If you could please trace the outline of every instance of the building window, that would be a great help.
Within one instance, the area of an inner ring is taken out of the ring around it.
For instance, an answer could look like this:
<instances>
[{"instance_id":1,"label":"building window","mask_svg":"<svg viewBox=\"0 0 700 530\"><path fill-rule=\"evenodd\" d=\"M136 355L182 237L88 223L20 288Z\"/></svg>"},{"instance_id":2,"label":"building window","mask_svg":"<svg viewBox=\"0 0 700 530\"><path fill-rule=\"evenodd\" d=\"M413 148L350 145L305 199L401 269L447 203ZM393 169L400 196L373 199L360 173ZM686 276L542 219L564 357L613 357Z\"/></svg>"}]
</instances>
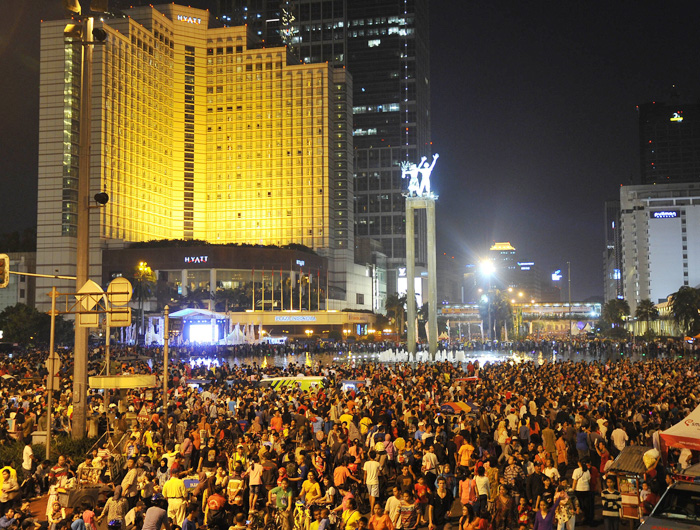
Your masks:
<instances>
[{"instance_id":1,"label":"building window","mask_svg":"<svg viewBox=\"0 0 700 530\"><path fill-rule=\"evenodd\" d=\"M356 304L359 305L364 305L364 294L360 293L356 293Z\"/></svg>"}]
</instances>

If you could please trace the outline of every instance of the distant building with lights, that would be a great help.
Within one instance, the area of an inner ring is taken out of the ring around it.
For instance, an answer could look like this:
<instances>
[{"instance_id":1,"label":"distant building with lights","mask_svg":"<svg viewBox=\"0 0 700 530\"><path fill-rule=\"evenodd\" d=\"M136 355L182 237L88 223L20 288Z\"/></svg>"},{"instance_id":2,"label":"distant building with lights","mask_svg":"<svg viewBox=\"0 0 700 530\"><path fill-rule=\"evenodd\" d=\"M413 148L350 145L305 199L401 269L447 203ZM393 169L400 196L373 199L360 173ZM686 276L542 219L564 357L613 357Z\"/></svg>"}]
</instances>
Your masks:
<instances>
[{"instance_id":1,"label":"distant building with lights","mask_svg":"<svg viewBox=\"0 0 700 530\"><path fill-rule=\"evenodd\" d=\"M90 277L98 281L102 277L102 251L127 247L129 243L168 239L199 240L212 244L284 245L299 244L310 248L327 261L327 309L370 309L372 287L365 266L354 264L354 224L352 109L352 80L346 69L323 63L301 63L283 47L261 48L255 45L247 27L210 27L208 11L171 4L126 10L128 16L95 21L107 32L106 44L94 47L90 168L90 193L105 192L111 197L106 207L91 210ZM37 266L38 273L72 275L75 271L81 55L80 43L66 44L63 21L44 21L41 30L41 78ZM48 307L47 293L54 280L37 280L37 304L42 311ZM59 286L72 290L72 282L57 282ZM260 270L266 264L250 262L250 267ZM212 277L214 284L226 280Z\"/></svg>"},{"instance_id":2,"label":"distant building with lights","mask_svg":"<svg viewBox=\"0 0 700 530\"><path fill-rule=\"evenodd\" d=\"M678 96L674 96L669 102L650 102L638 106L639 118L639 127L641 184L652 184L686 182L700 182L700 104L681 103Z\"/></svg>"},{"instance_id":3,"label":"distant building with lights","mask_svg":"<svg viewBox=\"0 0 700 530\"><path fill-rule=\"evenodd\" d=\"M494 242L488 251L489 258L495 267L494 277L492 281L493 286L503 289L511 288L515 286L517 266L516 249L508 242Z\"/></svg>"},{"instance_id":4,"label":"distant building with lights","mask_svg":"<svg viewBox=\"0 0 700 530\"><path fill-rule=\"evenodd\" d=\"M604 219L605 241L606 245L603 256L604 284L604 299L606 302L610 300L623 298L622 265L621 238L620 205L619 199L605 201Z\"/></svg>"},{"instance_id":5,"label":"distant building with lights","mask_svg":"<svg viewBox=\"0 0 700 530\"><path fill-rule=\"evenodd\" d=\"M625 186L620 188L622 277L623 295L628 302L633 315L639 300L650 299L654 304L666 302L669 296L683 286L700 287L700 183L662 184L642 186Z\"/></svg>"}]
</instances>

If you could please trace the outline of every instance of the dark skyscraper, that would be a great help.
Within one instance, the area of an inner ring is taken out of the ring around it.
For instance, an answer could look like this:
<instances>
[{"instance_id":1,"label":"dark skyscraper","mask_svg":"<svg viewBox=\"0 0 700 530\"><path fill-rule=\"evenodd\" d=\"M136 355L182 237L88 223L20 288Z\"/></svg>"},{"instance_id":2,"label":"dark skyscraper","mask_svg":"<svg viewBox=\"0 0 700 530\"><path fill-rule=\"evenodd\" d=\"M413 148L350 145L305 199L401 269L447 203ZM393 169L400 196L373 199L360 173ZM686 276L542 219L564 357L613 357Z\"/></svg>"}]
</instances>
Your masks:
<instances>
[{"instance_id":1,"label":"dark skyscraper","mask_svg":"<svg viewBox=\"0 0 700 530\"><path fill-rule=\"evenodd\" d=\"M700 182L700 104L680 104L672 101L668 103L657 102L647 103L639 106L641 177L641 184L651 184L689 182Z\"/></svg>"},{"instance_id":2,"label":"dark skyscraper","mask_svg":"<svg viewBox=\"0 0 700 530\"><path fill-rule=\"evenodd\" d=\"M292 0L278 1L256 0L220 0L219 20L233 25L247 23L263 45L287 44L304 63L325 62L348 69L353 79L353 116L355 195L355 233L358 238L378 239L388 259L388 289L393 292L397 287L398 267L405 267L405 200L402 194L405 186L401 178L401 163L405 161L417 163L423 155L430 158L432 151L430 132L430 90L428 16L428 0ZM427 260L425 216L417 218L417 259L422 264Z\"/></svg>"}]
</instances>

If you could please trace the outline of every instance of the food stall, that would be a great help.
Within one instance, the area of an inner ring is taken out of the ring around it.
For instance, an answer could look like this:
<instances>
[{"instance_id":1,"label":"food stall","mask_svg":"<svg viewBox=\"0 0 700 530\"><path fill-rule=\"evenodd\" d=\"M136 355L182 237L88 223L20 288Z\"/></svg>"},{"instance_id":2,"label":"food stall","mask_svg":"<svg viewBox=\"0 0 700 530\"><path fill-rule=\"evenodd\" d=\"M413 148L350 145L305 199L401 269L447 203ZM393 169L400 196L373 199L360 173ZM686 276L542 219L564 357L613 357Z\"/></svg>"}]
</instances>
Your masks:
<instances>
[{"instance_id":1,"label":"food stall","mask_svg":"<svg viewBox=\"0 0 700 530\"><path fill-rule=\"evenodd\" d=\"M645 477L648 468L644 461L644 455L654 448L642 446L626 446L615 459L607 472L606 477L612 477L616 480L617 488L621 495L621 518L629 521L642 519L643 515L642 503L640 499L640 494Z\"/></svg>"}]
</instances>

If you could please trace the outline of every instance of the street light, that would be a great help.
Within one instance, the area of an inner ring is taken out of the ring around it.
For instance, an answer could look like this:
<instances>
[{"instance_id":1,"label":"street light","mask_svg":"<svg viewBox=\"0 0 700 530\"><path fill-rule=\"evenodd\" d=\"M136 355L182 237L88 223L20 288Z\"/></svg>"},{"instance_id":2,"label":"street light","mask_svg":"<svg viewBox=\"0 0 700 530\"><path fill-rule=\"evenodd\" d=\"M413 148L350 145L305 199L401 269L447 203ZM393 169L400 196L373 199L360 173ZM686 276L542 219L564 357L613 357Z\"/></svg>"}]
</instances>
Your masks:
<instances>
[{"instance_id":1,"label":"street light","mask_svg":"<svg viewBox=\"0 0 700 530\"><path fill-rule=\"evenodd\" d=\"M482 275L488 278L488 290L489 296L486 297L487 305L488 319L488 323L489 329L488 336L489 340L492 339L492 333L491 326L492 328L491 307L491 279L495 271L495 267L494 263L490 260L487 259L480 262L480 268Z\"/></svg>"},{"instance_id":2,"label":"street light","mask_svg":"<svg viewBox=\"0 0 700 530\"><path fill-rule=\"evenodd\" d=\"M80 290L89 279L89 255L90 207L89 203L90 175L91 123L93 71L92 65L93 47L97 44L104 44L107 36L103 28L94 28L94 17L91 13L102 13L106 11L106 2L102 0L92 0L89 10L82 9L79 0L63 0L63 6L67 17L78 21L66 25L64 29L64 37L81 45L82 50L81 54L79 139L77 224L76 243L76 291ZM87 400L88 328L76 325L74 332L73 416L72 435L73 439L83 439L87 434Z\"/></svg>"}]
</instances>

